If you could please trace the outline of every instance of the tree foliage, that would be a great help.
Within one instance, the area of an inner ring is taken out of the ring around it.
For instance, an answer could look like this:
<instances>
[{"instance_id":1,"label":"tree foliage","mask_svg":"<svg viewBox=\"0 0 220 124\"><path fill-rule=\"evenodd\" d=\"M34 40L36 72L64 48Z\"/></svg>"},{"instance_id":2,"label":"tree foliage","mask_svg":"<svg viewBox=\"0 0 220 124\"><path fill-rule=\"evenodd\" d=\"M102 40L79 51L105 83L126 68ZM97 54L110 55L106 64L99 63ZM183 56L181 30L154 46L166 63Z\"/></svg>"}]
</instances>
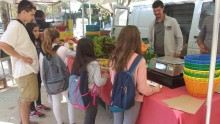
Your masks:
<instances>
[{"instance_id":1,"label":"tree foliage","mask_svg":"<svg viewBox=\"0 0 220 124\"><path fill-rule=\"evenodd\" d=\"M3 23L2 27L4 31L5 29L6 31L6 28L10 21L9 19L9 15L7 7L7 3L3 1L0 1L0 8L1 12L0 16L1 14L1 19Z\"/></svg>"},{"instance_id":2,"label":"tree foliage","mask_svg":"<svg viewBox=\"0 0 220 124\"><path fill-rule=\"evenodd\" d=\"M132 0L119 0L119 5L125 6L129 6Z\"/></svg>"}]
</instances>

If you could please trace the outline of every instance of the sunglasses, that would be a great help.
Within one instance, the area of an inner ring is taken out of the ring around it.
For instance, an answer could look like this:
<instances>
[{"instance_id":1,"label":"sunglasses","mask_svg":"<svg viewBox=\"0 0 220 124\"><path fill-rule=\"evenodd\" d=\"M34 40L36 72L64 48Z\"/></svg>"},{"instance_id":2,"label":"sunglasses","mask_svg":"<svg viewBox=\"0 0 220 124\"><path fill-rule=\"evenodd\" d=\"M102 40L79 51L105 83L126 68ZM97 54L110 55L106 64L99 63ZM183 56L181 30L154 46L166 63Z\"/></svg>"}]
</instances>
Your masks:
<instances>
[{"instance_id":1,"label":"sunglasses","mask_svg":"<svg viewBox=\"0 0 220 124\"><path fill-rule=\"evenodd\" d=\"M31 2L30 4L25 7L29 8L35 8L35 7Z\"/></svg>"}]
</instances>

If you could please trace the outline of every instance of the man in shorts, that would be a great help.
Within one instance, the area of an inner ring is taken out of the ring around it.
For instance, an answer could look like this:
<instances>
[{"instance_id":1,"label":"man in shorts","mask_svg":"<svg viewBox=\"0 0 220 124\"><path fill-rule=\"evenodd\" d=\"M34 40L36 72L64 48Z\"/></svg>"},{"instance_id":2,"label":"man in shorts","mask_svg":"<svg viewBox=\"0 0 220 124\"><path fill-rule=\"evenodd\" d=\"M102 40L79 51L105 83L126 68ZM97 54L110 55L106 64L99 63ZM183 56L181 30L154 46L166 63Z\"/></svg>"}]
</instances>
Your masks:
<instances>
[{"instance_id":1,"label":"man in shorts","mask_svg":"<svg viewBox=\"0 0 220 124\"><path fill-rule=\"evenodd\" d=\"M37 74L39 70L38 57L36 49L29 36L27 31L25 27L25 23L29 23L33 21L35 12L36 12L36 8L30 1L26 0L22 0L18 5L18 14L15 20L11 21L8 26L6 31L3 34L0 40L0 49L1 49L5 52L11 57L12 69L13 76L18 86L19 91L20 95L18 101L18 110L20 115L21 123L24 124L30 124L29 119L30 108L30 104L32 101L36 101L38 97L38 93Z\"/></svg>"}]
</instances>

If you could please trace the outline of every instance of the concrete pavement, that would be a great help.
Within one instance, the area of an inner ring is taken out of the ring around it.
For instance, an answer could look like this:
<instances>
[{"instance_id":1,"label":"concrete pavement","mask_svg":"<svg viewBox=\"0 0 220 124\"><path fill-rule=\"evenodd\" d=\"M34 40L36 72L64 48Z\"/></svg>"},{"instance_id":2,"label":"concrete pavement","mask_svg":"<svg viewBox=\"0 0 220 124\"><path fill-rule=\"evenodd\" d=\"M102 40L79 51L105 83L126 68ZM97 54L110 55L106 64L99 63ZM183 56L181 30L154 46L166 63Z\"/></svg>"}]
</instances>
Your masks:
<instances>
[{"instance_id":1,"label":"concrete pavement","mask_svg":"<svg viewBox=\"0 0 220 124\"><path fill-rule=\"evenodd\" d=\"M19 124L19 118L17 104L18 94L18 90L16 85L14 84L9 80L8 82L7 80L8 87L4 89L0 90L0 124ZM99 105L96 120L96 124L113 124L113 118L108 115L103 107ZM36 118L31 118L31 121L38 122L38 124L56 124L56 122L52 111L48 112L44 112L42 111L45 115L46 113L46 117L42 119ZM81 110L76 108L75 111L75 116L76 124L83 124L84 116L84 111ZM63 117L65 120L65 124L68 124L68 122L67 105L65 101L62 102L62 107ZM47 102L49 101L47 99L45 87L42 84L42 92L41 90L42 96L42 102L46 105L51 107L51 104Z\"/></svg>"}]
</instances>

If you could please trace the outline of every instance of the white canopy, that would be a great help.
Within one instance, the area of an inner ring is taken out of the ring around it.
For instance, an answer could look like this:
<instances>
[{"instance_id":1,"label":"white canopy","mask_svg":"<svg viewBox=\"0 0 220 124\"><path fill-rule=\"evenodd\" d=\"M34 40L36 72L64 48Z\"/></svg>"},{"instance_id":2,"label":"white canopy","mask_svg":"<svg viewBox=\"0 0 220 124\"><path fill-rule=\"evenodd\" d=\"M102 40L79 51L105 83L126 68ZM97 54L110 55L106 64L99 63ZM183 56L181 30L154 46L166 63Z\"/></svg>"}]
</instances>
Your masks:
<instances>
[{"instance_id":1,"label":"white canopy","mask_svg":"<svg viewBox=\"0 0 220 124\"><path fill-rule=\"evenodd\" d=\"M65 2L78 2L82 3L83 6L84 4L84 3L95 4L99 3L100 4L113 3L111 2L119 1L117 0L28 0L36 3L57 3L62 1ZM12 4L13 3L18 3L22 0L0 0L0 1L4 1ZM83 37L84 35L84 12L82 12L82 18L83 32ZM84 10L85 9L81 10L84 11ZM85 7L81 7L83 8Z\"/></svg>"},{"instance_id":2,"label":"white canopy","mask_svg":"<svg viewBox=\"0 0 220 124\"><path fill-rule=\"evenodd\" d=\"M115 2L118 0L62 0L60 1L67 2L68 1L73 2L86 1L88 1L85 3L95 4L99 3L102 4Z\"/></svg>"},{"instance_id":3,"label":"white canopy","mask_svg":"<svg viewBox=\"0 0 220 124\"><path fill-rule=\"evenodd\" d=\"M28 0L34 2L47 3L55 3L61 1L59 0ZM22 0L0 0L0 1L4 1L12 4L13 3L18 3Z\"/></svg>"},{"instance_id":4,"label":"white canopy","mask_svg":"<svg viewBox=\"0 0 220 124\"><path fill-rule=\"evenodd\" d=\"M102 4L115 2L118 0L28 0L30 1L40 3L56 3L61 1L66 2L70 1L71 2L88 1L86 2L88 3L95 4L99 3ZM18 3L22 0L0 0L0 1L4 1L10 3Z\"/></svg>"},{"instance_id":5,"label":"white canopy","mask_svg":"<svg viewBox=\"0 0 220 124\"><path fill-rule=\"evenodd\" d=\"M4 1L9 3L13 3L13 0L0 0L0 1Z\"/></svg>"}]
</instances>

